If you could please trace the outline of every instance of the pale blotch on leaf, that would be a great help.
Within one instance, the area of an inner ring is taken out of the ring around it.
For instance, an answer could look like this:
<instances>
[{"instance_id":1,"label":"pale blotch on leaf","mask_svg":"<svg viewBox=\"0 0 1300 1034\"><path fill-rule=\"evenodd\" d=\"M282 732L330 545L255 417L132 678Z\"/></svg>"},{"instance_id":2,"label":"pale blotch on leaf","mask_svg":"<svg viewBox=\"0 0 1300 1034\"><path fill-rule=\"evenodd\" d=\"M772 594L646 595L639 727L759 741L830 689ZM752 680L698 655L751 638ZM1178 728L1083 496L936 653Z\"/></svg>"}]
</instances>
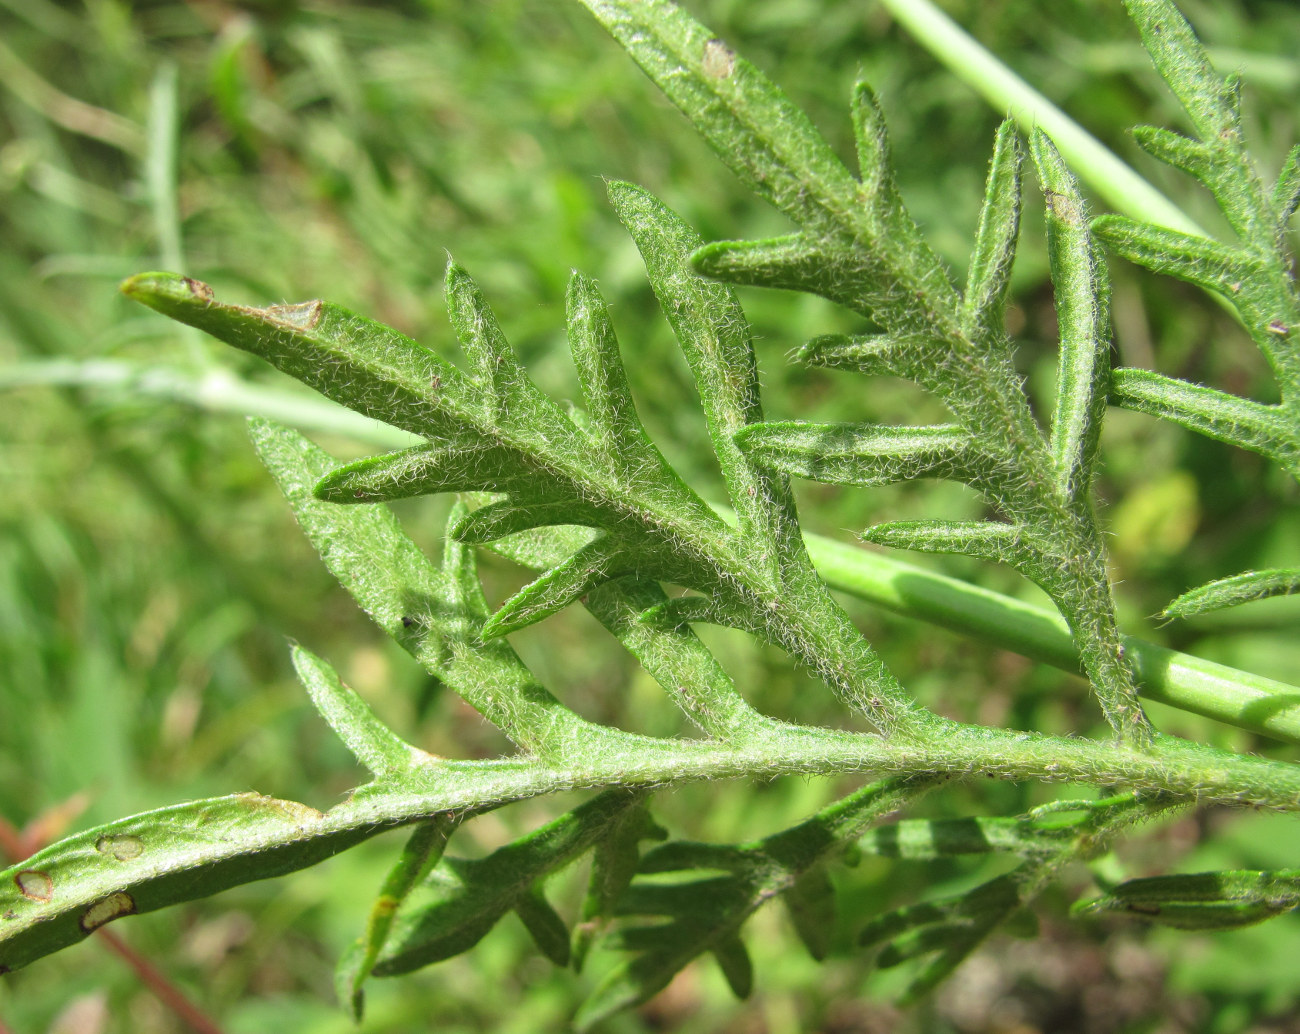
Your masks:
<instances>
[{"instance_id":1,"label":"pale blotch on leaf","mask_svg":"<svg viewBox=\"0 0 1300 1034\"><path fill-rule=\"evenodd\" d=\"M1046 204L1054 216L1069 225L1078 225L1082 222L1083 214L1080 205L1076 199L1068 195L1052 190L1045 191Z\"/></svg>"},{"instance_id":2,"label":"pale blotch on leaf","mask_svg":"<svg viewBox=\"0 0 1300 1034\"><path fill-rule=\"evenodd\" d=\"M142 840L138 837L128 834L105 835L97 839L95 847L98 852L120 861L127 861L138 857L143 853L144 847Z\"/></svg>"},{"instance_id":3,"label":"pale blotch on leaf","mask_svg":"<svg viewBox=\"0 0 1300 1034\"><path fill-rule=\"evenodd\" d=\"M305 331L313 329L319 322L323 312L323 303L320 299L301 303L271 306L259 311L266 319L291 329Z\"/></svg>"},{"instance_id":4,"label":"pale blotch on leaf","mask_svg":"<svg viewBox=\"0 0 1300 1034\"><path fill-rule=\"evenodd\" d=\"M702 69L705 75L717 79L724 79L729 77L735 69L736 55L721 39L711 39L705 42L702 65Z\"/></svg>"},{"instance_id":5,"label":"pale blotch on leaf","mask_svg":"<svg viewBox=\"0 0 1300 1034\"><path fill-rule=\"evenodd\" d=\"M132 914L137 910L134 900L129 893L119 891L112 894L96 903L86 910L80 921L81 928L88 934L113 920L126 915Z\"/></svg>"},{"instance_id":6,"label":"pale blotch on leaf","mask_svg":"<svg viewBox=\"0 0 1300 1034\"><path fill-rule=\"evenodd\" d=\"M298 802L284 800L268 796L255 792L245 792L233 796L239 803L251 809L275 812L303 825L317 822L324 818L323 812Z\"/></svg>"},{"instance_id":7,"label":"pale blotch on leaf","mask_svg":"<svg viewBox=\"0 0 1300 1034\"><path fill-rule=\"evenodd\" d=\"M14 881L22 895L29 899L42 902L48 902L52 899L54 886L52 878L46 873L38 870L22 870L15 875Z\"/></svg>"}]
</instances>

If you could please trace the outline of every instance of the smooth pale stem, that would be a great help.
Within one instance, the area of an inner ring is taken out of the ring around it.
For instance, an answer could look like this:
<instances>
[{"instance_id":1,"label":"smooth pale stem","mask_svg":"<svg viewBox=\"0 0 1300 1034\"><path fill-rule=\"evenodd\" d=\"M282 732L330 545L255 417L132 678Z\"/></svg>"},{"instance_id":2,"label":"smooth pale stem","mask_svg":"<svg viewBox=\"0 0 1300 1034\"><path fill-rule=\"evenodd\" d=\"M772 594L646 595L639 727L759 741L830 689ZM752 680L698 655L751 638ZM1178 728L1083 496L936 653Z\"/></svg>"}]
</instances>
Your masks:
<instances>
[{"instance_id":1,"label":"smooth pale stem","mask_svg":"<svg viewBox=\"0 0 1300 1034\"><path fill-rule=\"evenodd\" d=\"M1051 138L1073 172L1115 211L1139 220L1202 236L1209 235L1185 213L1077 123L974 39L929 0L881 0L882 4L909 33L955 75L981 95L1000 113L1010 113L1026 132L1037 125Z\"/></svg>"},{"instance_id":2,"label":"smooth pale stem","mask_svg":"<svg viewBox=\"0 0 1300 1034\"><path fill-rule=\"evenodd\" d=\"M809 534L804 541L820 575L831 587L910 618L926 621L1073 673L1079 673L1079 658L1064 619L1054 612L867 550ZM1300 688L1125 636L1123 641L1142 697L1291 743L1300 741Z\"/></svg>"},{"instance_id":3,"label":"smooth pale stem","mask_svg":"<svg viewBox=\"0 0 1300 1034\"><path fill-rule=\"evenodd\" d=\"M930 572L899 559L808 533L804 540L819 573L832 588L905 616L934 624L1073 673L1079 672L1078 654L1060 615L959 580ZM317 397L244 382L221 370L197 375L165 366L147 366L111 360L76 361L59 359L0 366L0 391L31 386L73 386L170 399L212 412L263 416L304 430L344 435L383 449L397 449L420 443L416 436L362 416ZM1143 697L1285 741L1300 742L1300 688L1168 649L1128 636L1124 641Z\"/></svg>"},{"instance_id":4,"label":"smooth pale stem","mask_svg":"<svg viewBox=\"0 0 1300 1034\"><path fill-rule=\"evenodd\" d=\"M150 84L143 176L149 201L161 268L172 270L185 269L178 195L178 162L180 142L180 121L178 95L179 83L178 67L167 60L159 66ZM191 361L203 365L208 363L203 334L193 328L185 327L180 334Z\"/></svg>"},{"instance_id":5,"label":"smooth pale stem","mask_svg":"<svg viewBox=\"0 0 1300 1034\"><path fill-rule=\"evenodd\" d=\"M0 392L29 387L72 387L181 403L207 413L258 416L289 425L301 431L341 435L384 451L393 451L421 444L423 438L347 409L310 391L293 392L244 380L217 366L197 372L172 366L110 359L80 360L61 358L0 365Z\"/></svg>"}]
</instances>

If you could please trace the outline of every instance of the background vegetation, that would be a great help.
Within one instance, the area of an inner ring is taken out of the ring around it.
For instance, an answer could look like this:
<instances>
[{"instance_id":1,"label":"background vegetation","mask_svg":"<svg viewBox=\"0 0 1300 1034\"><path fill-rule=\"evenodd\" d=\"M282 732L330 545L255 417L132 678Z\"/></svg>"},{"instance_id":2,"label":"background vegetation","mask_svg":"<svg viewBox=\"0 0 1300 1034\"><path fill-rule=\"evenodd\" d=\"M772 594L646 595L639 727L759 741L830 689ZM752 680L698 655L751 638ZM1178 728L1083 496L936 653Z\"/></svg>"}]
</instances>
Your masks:
<instances>
[{"instance_id":1,"label":"background vegetation","mask_svg":"<svg viewBox=\"0 0 1300 1034\"><path fill-rule=\"evenodd\" d=\"M656 309L635 251L605 204L601 176L631 179L662 195L710 240L784 231L780 218L748 197L687 125L579 7L542 0L263 3L0 0L0 389L0 548L0 817L17 830L41 816L87 825L178 800L251 788L326 807L358 780L351 760L310 708L289 668L286 634L326 654L387 721L432 752L493 756L504 742L374 629L320 565L249 446L239 416L218 412L225 375L293 397L299 389L249 358L200 339L118 297L116 280L147 267L179 268L248 303L325 297L379 318L436 347L452 348L440 297L445 248L478 278L539 384L562 398L577 394L563 339L563 288L571 266L597 277L610 300L644 419L672 461L706 491L716 480L687 372ZM812 963L774 913L757 917L755 996L737 1006L710 965L695 965L642 1011L610 1021L610 1031L1235 1031L1293 1029L1300 925L1292 918L1213 938L1067 920L1064 896L1044 901L1042 941L995 941L930 1002L903 1020L886 1004L899 975L874 971L845 929L827 965ZM1294 599L1160 629L1146 617L1179 592L1217 575L1293 561L1300 551L1296 485L1258 458L1129 412L1109 415L1103 485L1125 630L1289 682L1300 669ZM997 113L918 48L875 5L803 0L695 0L689 7L788 90L848 150L847 92L859 70L876 86L890 120L901 189L947 262L964 270ZM396 842L382 837L320 868L115 927L228 1032L352 1030L332 1000L332 963L358 930ZM1140 155L1125 133L1132 123L1182 124L1118 5L1092 0L944 4L959 22L1207 225L1219 225L1195 185ZM470 954L400 981L374 983L364 1031L561 1031L581 996L574 976L551 969L511 918ZM1005 653L860 608L861 626L923 701L954 717L1061 732L1100 723L1081 682ZM1262 361L1225 313L1189 288L1114 261L1116 342L1124 361L1262 398ZM784 353L815 333L851 329L846 316L811 298L748 291L771 416L916 422L929 403L911 385L787 367ZM186 1029L117 957L92 942L0 981L0 1022L17 1031L169 1031ZM1289 2L1182 3L1221 66L1245 72L1250 140L1270 172L1300 134L1300 12ZM588 617L571 610L515 637L528 662L581 713L643 732L673 733L679 719L637 667ZM1103 863L1114 874L1296 865L1300 829L1267 815L1224 820L1211 812L1157 830ZM771 784L693 787L660 797L656 814L674 833L729 841L793 823L849 786L790 779ZM950 483L865 491L803 486L805 526L840 538L874 520L933 514L975 516L978 500ZM845 716L774 653L720 631L713 640L751 701L768 713L835 725ZM1013 290L1025 374L1050 395L1051 295L1040 236L1031 216ZM970 885L990 872L950 861L837 872L861 917L924 892ZM457 834L457 850L488 850L560 809L550 801L492 813ZM1239 749L1296 752L1180 713L1152 707L1158 727ZM989 813L1014 814L1047 791L999 784L965 789ZM1015 575L958 558L935 566L1010 593L1031 593ZM433 549L443 504L420 499L400 507L415 535ZM207 380L207 403L178 402L168 371ZM368 451L357 435L316 428L318 441L342 457ZM494 601L523 581L501 563L487 568Z\"/></svg>"}]
</instances>

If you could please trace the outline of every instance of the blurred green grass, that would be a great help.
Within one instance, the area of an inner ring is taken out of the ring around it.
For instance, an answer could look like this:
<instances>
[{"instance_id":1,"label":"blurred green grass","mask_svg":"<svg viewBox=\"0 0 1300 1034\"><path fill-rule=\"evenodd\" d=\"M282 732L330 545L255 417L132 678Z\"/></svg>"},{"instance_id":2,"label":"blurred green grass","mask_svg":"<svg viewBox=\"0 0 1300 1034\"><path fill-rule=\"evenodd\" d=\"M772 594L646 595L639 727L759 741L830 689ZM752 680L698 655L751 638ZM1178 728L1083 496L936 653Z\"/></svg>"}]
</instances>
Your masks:
<instances>
[{"instance_id":1,"label":"blurred green grass","mask_svg":"<svg viewBox=\"0 0 1300 1034\"><path fill-rule=\"evenodd\" d=\"M218 3L0 0L0 363L99 358L233 375L293 391L251 359L189 336L116 295L116 280L145 268L176 264L228 296L257 304L322 296L377 317L436 347L452 350L439 287L447 250L479 279L533 376L560 398L578 391L563 341L563 288L571 266L598 277L610 300L644 419L675 464L709 496L721 497L688 377L628 242L603 201L602 177L631 179L659 193L710 239L783 231L780 219L747 196L645 79L576 6L550 0ZM254 458L239 418L82 386L0 392L0 815L19 826L77 792L91 795L83 825L184 798L255 789L328 807L359 777L291 678L284 636L324 651L388 721L434 752L496 754L502 739L383 640L323 571ZM1232 965L1239 957L1296 958L1300 931L1292 918L1217 939L1150 936L1144 928L1068 925L1062 894L1046 899L1044 940L1025 949L999 940L932 1001L905 1019L884 1004L899 974L871 972L846 923L827 965L808 961L775 910L756 919L757 994L738 1006L708 963L693 967L653 1004L609 1024L610 1031L1145 1030L1245 1031L1292 1008L1287 967ZM1126 628L1278 679L1296 680L1295 600L1162 631L1146 617L1180 590L1215 576L1300 555L1296 486L1251 457L1137 416L1111 413L1103 477ZM690 8L788 89L846 154L848 86L861 74L876 86L889 117L902 192L949 264L962 271L997 117L871 6L812 0L696 0ZM395 844L382 838L315 870L118 926L231 1032L354 1030L332 1002L332 961L357 932ZM1124 131L1134 122L1181 123L1116 3L952 0L950 14L1203 222L1216 225L1198 191L1138 153ZM510 920L468 955L399 982L376 982L364 1031L559 1031L599 973L555 973ZM1097 719L1080 683L1011 656L857 606L854 615L910 687L947 714L1020 727L1085 732ZM1114 263L1116 337L1122 360L1261 397L1267 372L1225 314L1189 289ZM774 416L911 422L936 406L907 384L790 368L784 354L812 334L855 328L846 314L794 294L749 292L769 410ZM1245 70L1251 140L1268 171L1300 134L1300 12L1289 2L1184 3L1222 62ZM671 734L679 721L656 687L579 613L518 637L525 656L580 712L630 728ZM48 1031L84 996L105 995L105 1032L180 1030L119 962L91 943L0 981L0 1018L16 1031ZM720 839L755 836L799 820L849 783L797 780L688 788L661 795L658 811L674 834ZM1131 870L1294 863L1300 839L1292 823L1188 819L1121 853ZM913 484L871 493L802 485L808 527L841 537L877 519L976 513L979 501L949 485ZM846 723L827 695L773 652L723 632L710 640L758 707L805 722ZM1052 313L1032 186L1012 311L1025 373L1040 400L1050 399ZM850 919L976 879L972 868L948 862L889 869L871 862L836 874ZM564 802L548 800L485 817L457 835L457 851L484 851L554 815ZM929 804L932 813L1015 812L1049 791L1000 785L965 788ZM1244 749L1279 749L1197 718L1160 710L1162 728ZM443 504L416 500L400 511L419 541L436 548ZM1029 592L1009 573L958 559L938 566L1009 593ZM488 563L489 590L499 599L520 575ZM366 451L355 439L320 434L340 456ZM1251 861L1261 840L1279 847L1276 861Z\"/></svg>"}]
</instances>

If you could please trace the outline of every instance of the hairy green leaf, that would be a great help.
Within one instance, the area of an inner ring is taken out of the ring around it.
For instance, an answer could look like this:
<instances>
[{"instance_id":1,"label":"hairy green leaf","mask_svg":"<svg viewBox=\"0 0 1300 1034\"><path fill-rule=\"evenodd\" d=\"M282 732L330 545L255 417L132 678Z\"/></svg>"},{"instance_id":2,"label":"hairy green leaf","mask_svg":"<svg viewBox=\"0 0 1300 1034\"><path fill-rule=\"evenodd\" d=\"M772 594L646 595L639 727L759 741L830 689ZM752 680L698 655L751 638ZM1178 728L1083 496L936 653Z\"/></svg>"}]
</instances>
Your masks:
<instances>
[{"instance_id":1,"label":"hairy green leaf","mask_svg":"<svg viewBox=\"0 0 1300 1034\"><path fill-rule=\"evenodd\" d=\"M562 488L549 480L543 472L528 466L514 451L489 444L481 438L464 434L394 453L368 457L336 468L322 478L315 487L316 498L333 503L377 502L437 493L470 491L503 492L526 490L530 496L542 495L548 488L557 494Z\"/></svg>"},{"instance_id":2,"label":"hairy green leaf","mask_svg":"<svg viewBox=\"0 0 1300 1034\"><path fill-rule=\"evenodd\" d=\"M1031 149L1047 204L1048 251L1060 339L1056 405L1051 428L1051 452L1057 470L1058 490L1067 498L1085 501L1089 498L1095 456L1105 412L1110 371L1109 288L1104 261L1089 232L1087 210L1077 184L1052 143L1040 130L1031 138Z\"/></svg>"},{"instance_id":3,"label":"hairy green leaf","mask_svg":"<svg viewBox=\"0 0 1300 1034\"><path fill-rule=\"evenodd\" d=\"M391 931L396 911L415 886L425 878L432 867L438 863L451 835L463 817L449 813L418 825L408 840L398 860L390 871L372 908L363 935L346 950L336 969L335 980L336 991L340 1000L358 1021L362 1018L364 1007L364 984L370 975Z\"/></svg>"},{"instance_id":4,"label":"hairy green leaf","mask_svg":"<svg viewBox=\"0 0 1300 1034\"><path fill-rule=\"evenodd\" d=\"M750 983L748 957L738 939L740 929L754 911L779 894L785 894L806 875L843 851L868 827L900 805L926 791L935 781L921 777L876 782L833 804L799 825L750 844L727 846L670 842L645 854L641 866L642 874L720 870L726 874L670 883L635 880L619 902L618 910L623 916L666 917L650 925L626 921L605 942L633 954L632 958L611 972L582 1007L575 1022L583 1030L612 1013L645 1000L662 989L687 962L707 951L714 953L736 994L743 995Z\"/></svg>"},{"instance_id":5,"label":"hairy green leaf","mask_svg":"<svg viewBox=\"0 0 1300 1034\"><path fill-rule=\"evenodd\" d=\"M568 959L569 943L567 930L549 905L539 898L538 881L582 855L610 832L624 812L639 805L640 795L634 791L608 790L539 829L478 860L443 857L424 882L407 895L397 911L391 931L372 969L376 976L393 976L457 955L473 946L506 914L516 909L549 957Z\"/></svg>"},{"instance_id":6,"label":"hairy green leaf","mask_svg":"<svg viewBox=\"0 0 1300 1034\"><path fill-rule=\"evenodd\" d=\"M433 439L453 437L474 408L469 386L457 369L402 334L322 300L258 309L217 302L209 285L172 273L143 273L128 280L121 289L127 296L266 360L330 398L371 417Z\"/></svg>"},{"instance_id":7,"label":"hairy green leaf","mask_svg":"<svg viewBox=\"0 0 1300 1034\"><path fill-rule=\"evenodd\" d=\"M1022 904L1019 882L1013 874L996 878L959 897L900 911L896 916L901 929L896 930L884 923L870 925L862 933L859 943L870 944L886 935L892 938L877 955L876 964L882 968L889 968L915 958L930 956L910 983L902 999L904 1003L914 1002L940 983Z\"/></svg>"},{"instance_id":8,"label":"hairy green leaf","mask_svg":"<svg viewBox=\"0 0 1300 1034\"><path fill-rule=\"evenodd\" d=\"M1148 153L1162 161L1202 180L1207 179L1215 157L1214 151L1204 143L1163 128L1148 126L1136 126L1132 131L1135 141Z\"/></svg>"},{"instance_id":9,"label":"hairy green leaf","mask_svg":"<svg viewBox=\"0 0 1300 1034\"><path fill-rule=\"evenodd\" d=\"M1022 151L1013 119L1006 119L999 128L989 171L963 298L963 321L972 336L999 335L1004 333L1004 306L1019 236Z\"/></svg>"},{"instance_id":10,"label":"hairy green leaf","mask_svg":"<svg viewBox=\"0 0 1300 1034\"><path fill-rule=\"evenodd\" d=\"M917 341L890 335L875 335L860 337L841 335L825 335L813 339L800 348L796 354L796 360L813 367L853 370L868 376L887 375L915 377Z\"/></svg>"},{"instance_id":11,"label":"hairy green leaf","mask_svg":"<svg viewBox=\"0 0 1300 1034\"><path fill-rule=\"evenodd\" d=\"M513 408L523 405L535 408L547 404L523 370L477 285L462 268L451 260L446 269L445 290L450 321L463 350L473 367L485 419L493 426L501 424Z\"/></svg>"},{"instance_id":12,"label":"hairy green leaf","mask_svg":"<svg viewBox=\"0 0 1300 1034\"><path fill-rule=\"evenodd\" d=\"M669 834L653 821L645 804L641 803L625 811L610 822L607 834L594 847L588 888L581 911L582 922L574 929L572 952L574 968L580 971L593 941L600 937L615 914L616 905L635 875L640 858L639 842L643 839L663 840Z\"/></svg>"},{"instance_id":13,"label":"hairy green leaf","mask_svg":"<svg viewBox=\"0 0 1300 1034\"><path fill-rule=\"evenodd\" d=\"M613 466L626 476L636 477L642 465L659 471L667 465L648 437L639 419L620 355L619 346L605 303L593 282L576 271L570 277L566 299L568 338L591 422L590 434L593 442Z\"/></svg>"},{"instance_id":14,"label":"hairy green leaf","mask_svg":"<svg viewBox=\"0 0 1300 1034\"><path fill-rule=\"evenodd\" d=\"M977 455L970 435L958 426L890 427L855 424L826 425L792 421L751 425L736 436L740 445L757 463L792 475L823 482L867 486L883 485L926 477L972 480L980 476Z\"/></svg>"},{"instance_id":15,"label":"hairy green leaf","mask_svg":"<svg viewBox=\"0 0 1300 1034\"><path fill-rule=\"evenodd\" d=\"M1279 237L1286 231L1292 217L1300 205L1300 145L1296 145L1289 153L1276 181L1272 196L1272 201L1278 217L1277 233Z\"/></svg>"},{"instance_id":16,"label":"hairy green leaf","mask_svg":"<svg viewBox=\"0 0 1300 1034\"><path fill-rule=\"evenodd\" d=\"M1122 912L1160 924L1188 930L1226 930L1254 924L1300 907L1300 870L1283 870L1274 872L1252 871L1230 871L1142 878L1121 883L1100 899L1075 904L1075 914L1094 915L1110 912Z\"/></svg>"},{"instance_id":17,"label":"hairy green leaf","mask_svg":"<svg viewBox=\"0 0 1300 1034\"><path fill-rule=\"evenodd\" d=\"M1168 604L1161 613L1167 618L1184 618L1267 598L1290 595L1300 591L1300 567L1246 572L1238 575L1213 581L1184 593Z\"/></svg>"},{"instance_id":18,"label":"hairy green leaf","mask_svg":"<svg viewBox=\"0 0 1300 1034\"><path fill-rule=\"evenodd\" d=\"M585 525L594 527L609 521L609 515L594 507L572 499L536 502L520 502L513 498L487 504L462 516L449 529L448 534L460 542L471 544L490 543L525 531L562 525Z\"/></svg>"},{"instance_id":19,"label":"hairy green leaf","mask_svg":"<svg viewBox=\"0 0 1300 1034\"><path fill-rule=\"evenodd\" d=\"M1230 298L1240 293L1242 286L1255 272L1249 257L1238 250L1212 240L1140 223L1123 216L1103 215L1092 221L1093 233L1124 257L1155 272L1175 277L1221 293Z\"/></svg>"},{"instance_id":20,"label":"hairy green leaf","mask_svg":"<svg viewBox=\"0 0 1300 1034\"><path fill-rule=\"evenodd\" d=\"M503 636L544 618L563 609L603 583L650 566L648 557L617 538L604 536L585 546L563 563L553 568L508 599L484 626L481 633L485 639Z\"/></svg>"},{"instance_id":21,"label":"hairy green leaf","mask_svg":"<svg viewBox=\"0 0 1300 1034\"><path fill-rule=\"evenodd\" d=\"M873 526L862 533L862 538L875 544L935 553L962 553L990 561L1007 563L1019 567L1032 562L1032 554L1026 542L1025 530L1015 525L988 521L895 521Z\"/></svg>"},{"instance_id":22,"label":"hairy green leaf","mask_svg":"<svg viewBox=\"0 0 1300 1034\"><path fill-rule=\"evenodd\" d=\"M359 824L344 813L325 815L305 805L249 792L167 807L108 824L63 839L0 874L0 973L14 970L79 941L111 920L205 897L234 886L306 868L377 833L381 827Z\"/></svg>"},{"instance_id":23,"label":"hairy green leaf","mask_svg":"<svg viewBox=\"0 0 1300 1034\"><path fill-rule=\"evenodd\" d=\"M569 930L564 921L546 899L541 887L535 884L515 901L515 911L544 955L557 966L568 966L571 954Z\"/></svg>"},{"instance_id":24,"label":"hairy green leaf","mask_svg":"<svg viewBox=\"0 0 1300 1034\"><path fill-rule=\"evenodd\" d=\"M1228 134L1235 134L1239 128L1238 96L1232 85L1213 69L1203 47L1186 20L1170 0L1126 0L1126 8L1141 32L1143 43L1157 69L1183 105L1199 135L1206 140Z\"/></svg>"},{"instance_id":25,"label":"hairy green leaf","mask_svg":"<svg viewBox=\"0 0 1300 1034\"><path fill-rule=\"evenodd\" d=\"M433 757L405 742L380 722L356 692L343 684L332 667L296 643L292 650L293 663L300 679L310 694L313 704L348 748L376 779L383 781L397 780L408 773L413 766L429 764Z\"/></svg>"},{"instance_id":26,"label":"hairy green leaf","mask_svg":"<svg viewBox=\"0 0 1300 1034\"><path fill-rule=\"evenodd\" d=\"M1144 370L1122 368L1114 371L1111 387L1111 399L1118 405L1173 421L1198 433L1270 457L1300 477L1300 437L1282 408L1254 402L1222 391Z\"/></svg>"},{"instance_id":27,"label":"hairy green leaf","mask_svg":"<svg viewBox=\"0 0 1300 1034\"><path fill-rule=\"evenodd\" d=\"M753 989L753 968L752 961L744 944L737 935L723 939L713 946L712 951L727 982L734 995L741 1000L748 998Z\"/></svg>"},{"instance_id":28,"label":"hairy green leaf","mask_svg":"<svg viewBox=\"0 0 1300 1034\"><path fill-rule=\"evenodd\" d=\"M834 887L823 865L807 870L794 880L784 894L783 898L795 929L812 957L818 961L824 960L829 952L834 931L837 910Z\"/></svg>"},{"instance_id":29,"label":"hairy green leaf","mask_svg":"<svg viewBox=\"0 0 1300 1034\"><path fill-rule=\"evenodd\" d=\"M864 854L912 860L924 860L961 855L1003 852L1029 856L1060 851L1062 837L1072 835L1071 830L1045 830L1022 818L971 817L941 820L909 820L881 826L868 832L857 843L857 849Z\"/></svg>"}]
</instances>

